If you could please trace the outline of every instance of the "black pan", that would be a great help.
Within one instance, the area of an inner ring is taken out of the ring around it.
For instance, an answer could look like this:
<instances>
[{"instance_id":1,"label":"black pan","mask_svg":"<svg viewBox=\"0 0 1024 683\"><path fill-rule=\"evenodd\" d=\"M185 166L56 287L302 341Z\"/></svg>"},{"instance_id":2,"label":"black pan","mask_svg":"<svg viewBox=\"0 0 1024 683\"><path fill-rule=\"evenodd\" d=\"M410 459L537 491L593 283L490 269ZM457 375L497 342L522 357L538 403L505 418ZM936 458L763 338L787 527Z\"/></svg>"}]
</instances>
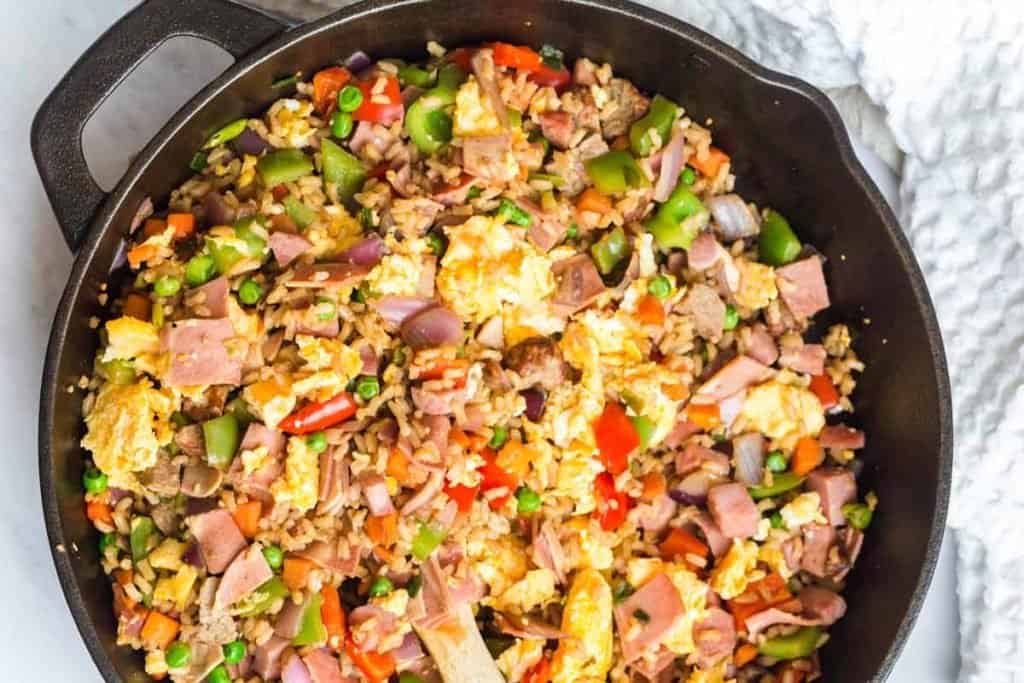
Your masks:
<instances>
[{"instance_id":1,"label":"black pan","mask_svg":"<svg viewBox=\"0 0 1024 683\"><path fill-rule=\"evenodd\" d=\"M102 313L97 300L136 208L147 195L159 203L186 178L189 158L211 132L230 120L261 111L280 95L270 85L279 76L301 69L307 74L360 48L374 56L422 57L428 39L452 46L495 39L561 46L568 54L606 61L647 90L662 92L684 104L698 119L713 117L716 140L733 158L742 195L777 208L828 258L827 275L833 294L832 318L849 322L858 332L856 348L868 366L857 391L857 422L870 435L861 487L877 491L882 504L848 588L849 613L835 628L822 656L828 682L853 683L885 679L898 655L923 600L939 551L950 483L952 444L950 392L940 333L923 279L895 217L856 159L838 113L824 95L801 81L764 69L703 32L657 12L616 0L531 0L515 3L410 0L366 2L294 29L266 15L223 0L149 0L119 21L77 62L38 111L31 135L38 168L67 242L77 257L53 324L42 383L39 438L42 499L55 565L72 614L101 675L108 681L144 679L141 657L116 645L109 587L98 566L97 539L83 512L81 392L70 394L65 389L90 371L97 340L88 318ZM80 145L82 126L100 103L147 53L175 34L199 36L224 47L239 60L184 107L141 152L112 193L104 195L90 175Z\"/></svg>"}]
</instances>

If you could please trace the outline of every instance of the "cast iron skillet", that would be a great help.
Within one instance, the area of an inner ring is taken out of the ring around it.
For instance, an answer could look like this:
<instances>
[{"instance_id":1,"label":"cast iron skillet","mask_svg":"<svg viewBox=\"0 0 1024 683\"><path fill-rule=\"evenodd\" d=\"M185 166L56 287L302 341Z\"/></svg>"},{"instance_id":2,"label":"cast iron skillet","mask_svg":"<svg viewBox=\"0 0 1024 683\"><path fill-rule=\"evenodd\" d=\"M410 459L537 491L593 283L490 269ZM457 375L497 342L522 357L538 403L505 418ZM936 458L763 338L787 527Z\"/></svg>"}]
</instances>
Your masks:
<instances>
[{"instance_id":1,"label":"cast iron skillet","mask_svg":"<svg viewBox=\"0 0 1024 683\"><path fill-rule=\"evenodd\" d=\"M269 86L279 76L301 70L307 74L360 48L373 56L422 56L427 39L451 46L497 39L536 45L551 42L567 52L609 62L640 86L675 98L700 120L711 116L717 143L731 153L743 196L778 208L826 257L834 316L859 330L855 346L868 367L857 390L857 422L870 435L861 490L875 489L882 502L846 596L850 607L823 653L827 681L848 683L885 679L918 613L938 555L947 506L952 450L950 391L939 331L923 278L892 212L855 159L842 123L827 97L801 81L766 70L706 34L665 15L619 0L529 0L513 4L472 1L381 0L355 5L316 22L292 29L268 16L224 0L148 0L117 23L87 51L40 108L31 133L37 166L66 239L78 255L55 317L42 382L39 438L42 500L56 568L72 614L97 667L107 681L144 679L141 657L116 646L110 591L97 562L96 535L83 514L81 393L65 389L90 370L98 339L86 321L103 310L96 300L115 263L122 238L141 200L150 195L158 204L187 176L188 159L214 129L240 116L260 112L281 94ZM79 144L83 125L99 104L149 51L174 35L194 35L224 46L238 61L187 104L139 154L114 191L105 196L90 175Z\"/></svg>"}]
</instances>

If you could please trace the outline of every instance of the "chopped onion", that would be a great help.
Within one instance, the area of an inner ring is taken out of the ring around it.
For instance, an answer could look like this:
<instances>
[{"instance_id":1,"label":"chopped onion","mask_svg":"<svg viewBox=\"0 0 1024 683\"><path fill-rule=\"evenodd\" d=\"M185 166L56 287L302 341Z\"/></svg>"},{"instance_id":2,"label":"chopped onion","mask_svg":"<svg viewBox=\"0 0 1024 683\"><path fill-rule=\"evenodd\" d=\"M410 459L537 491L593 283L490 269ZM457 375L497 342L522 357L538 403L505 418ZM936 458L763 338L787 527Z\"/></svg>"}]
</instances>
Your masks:
<instances>
[{"instance_id":1,"label":"chopped onion","mask_svg":"<svg viewBox=\"0 0 1024 683\"><path fill-rule=\"evenodd\" d=\"M245 130L230 142L231 145L238 154L245 154L257 156L266 150L271 149L272 145L254 130L246 126Z\"/></svg>"},{"instance_id":2,"label":"chopped onion","mask_svg":"<svg viewBox=\"0 0 1024 683\"><path fill-rule=\"evenodd\" d=\"M525 414L528 419L534 422L539 421L542 417L544 413L546 401L546 396L543 391L535 388L531 388L521 392L526 404Z\"/></svg>"},{"instance_id":3,"label":"chopped onion","mask_svg":"<svg viewBox=\"0 0 1024 683\"><path fill-rule=\"evenodd\" d=\"M659 173L655 186L653 197L656 202L663 202L667 200L675 187L678 178L683 166L685 139L681 128L676 126L668 144L663 150L660 158Z\"/></svg>"},{"instance_id":4,"label":"chopped onion","mask_svg":"<svg viewBox=\"0 0 1024 683\"><path fill-rule=\"evenodd\" d=\"M233 208L228 205L224 197L221 193L212 190L203 197L203 207L207 224L212 225L229 225L235 221L235 212Z\"/></svg>"},{"instance_id":5,"label":"chopped onion","mask_svg":"<svg viewBox=\"0 0 1024 683\"><path fill-rule=\"evenodd\" d=\"M352 246L339 255L339 260L343 262L348 262L355 265L372 267L378 264L381 260L384 254L384 243L378 235L373 234Z\"/></svg>"},{"instance_id":6,"label":"chopped onion","mask_svg":"<svg viewBox=\"0 0 1024 683\"><path fill-rule=\"evenodd\" d=\"M748 433L732 438L733 454L736 468L735 479L746 486L756 486L762 482L764 465L764 437L757 433Z\"/></svg>"},{"instance_id":7,"label":"chopped onion","mask_svg":"<svg viewBox=\"0 0 1024 683\"><path fill-rule=\"evenodd\" d=\"M726 194L713 197L706 200L706 205L714 219L713 229L724 239L731 241L754 236L759 233L760 228L757 218L743 200L737 194Z\"/></svg>"},{"instance_id":8,"label":"chopped onion","mask_svg":"<svg viewBox=\"0 0 1024 683\"><path fill-rule=\"evenodd\" d=\"M368 55L360 50L351 54L343 63L348 70L357 75L371 65L372 61Z\"/></svg>"},{"instance_id":9,"label":"chopped onion","mask_svg":"<svg viewBox=\"0 0 1024 683\"><path fill-rule=\"evenodd\" d=\"M453 312L443 306L433 306L425 309L406 319L401 326L401 335L403 340L414 349L418 349L457 344L463 340L463 327L461 319Z\"/></svg>"},{"instance_id":10,"label":"chopped onion","mask_svg":"<svg viewBox=\"0 0 1024 683\"><path fill-rule=\"evenodd\" d=\"M378 299L372 300L370 304L386 322L396 325L401 325L405 320L429 307L436 305L433 300L421 297L397 296L385 296Z\"/></svg>"},{"instance_id":11,"label":"chopped onion","mask_svg":"<svg viewBox=\"0 0 1024 683\"><path fill-rule=\"evenodd\" d=\"M699 469L684 478L676 489L669 493L673 500L687 504L703 504L706 500L711 485L719 479L703 469Z\"/></svg>"},{"instance_id":12,"label":"chopped onion","mask_svg":"<svg viewBox=\"0 0 1024 683\"><path fill-rule=\"evenodd\" d=\"M294 654L285 665L281 675L283 683L312 683L312 681L308 668L298 654Z\"/></svg>"}]
</instances>

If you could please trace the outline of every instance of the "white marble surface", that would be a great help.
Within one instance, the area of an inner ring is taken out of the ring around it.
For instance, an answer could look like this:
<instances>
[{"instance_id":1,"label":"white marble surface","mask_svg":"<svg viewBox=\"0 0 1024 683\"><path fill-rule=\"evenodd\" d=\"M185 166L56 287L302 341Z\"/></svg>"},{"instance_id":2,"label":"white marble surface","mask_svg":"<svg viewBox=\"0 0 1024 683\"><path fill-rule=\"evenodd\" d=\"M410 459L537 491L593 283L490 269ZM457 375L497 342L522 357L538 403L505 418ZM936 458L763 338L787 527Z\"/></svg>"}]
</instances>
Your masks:
<instances>
[{"instance_id":1,"label":"white marble surface","mask_svg":"<svg viewBox=\"0 0 1024 683\"><path fill-rule=\"evenodd\" d=\"M7 348L0 361L6 385L0 396L0 412L6 444L5 495L0 496L0 545L7 553L0 565L0 585L4 586L5 604L0 616L0 651L7 654L0 680L82 682L99 680L66 609L50 559L39 503L36 437L39 382L51 318L73 258L64 245L32 163L28 140L29 127L37 106L69 66L108 25L135 3L122 0L91 2L56 0L34 3L0 0L4 20L0 27L6 57L0 60L0 135L8 142L0 160L0 215L5 217L6 245L0 252L0 285L9 294L0 301L0 323ZM100 177L114 179L134 151L182 101L225 64L215 50L190 48L178 45L161 54L160 64L151 64L154 86L116 99L90 132L89 156ZM938 571L916 627L890 680L900 683L953 681L958 668L956 594L952 541L947 536ZM896 177L872 154L859 147L859 154L891 203L898 202Z\"/></svg>"}]
</instances>

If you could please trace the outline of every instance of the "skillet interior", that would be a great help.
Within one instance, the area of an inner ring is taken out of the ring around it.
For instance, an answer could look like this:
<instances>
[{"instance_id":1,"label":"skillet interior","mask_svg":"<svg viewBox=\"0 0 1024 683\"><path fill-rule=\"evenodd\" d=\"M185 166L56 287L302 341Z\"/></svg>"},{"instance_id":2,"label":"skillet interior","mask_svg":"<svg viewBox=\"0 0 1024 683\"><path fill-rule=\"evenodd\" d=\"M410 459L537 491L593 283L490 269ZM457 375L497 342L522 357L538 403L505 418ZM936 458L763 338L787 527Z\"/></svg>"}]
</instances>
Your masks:
<instances>
[{"instance_id":1,"label":"skillet interior","mask_svg":"<svg viewBox=\"0 0 1024 683\"><path fill-rule=\"evenodd\" d=\"M41 477L49 532L59 574L75 619L103 676L109 681L142 679L141 658L115 646L109 589L98 565L95 534L84 516L81 494L81 393L69 394L64 389L90 370L97 339L86 321L101 312L96 300L137 204L149 194L158 202L186 177L188 159L212 129L241 115L258 113L280 95L268 86L276 77L302 68L306 73L360 48L374 56L422 57L424 43L431 38L449 46L495 39L560 46L571 58L581 54L607 62L646 90L661 92L683 104L699 121L711 116L716 141L733 156L740 194L759 203L770 204L789 217L803 239L814 244L828 258L827 272L834 303L829 321L843 320L859 331L855 346L868 367L856 392L857 424L870 435L861 487L877 491L882 503L846 595L851 607L823 653L826 680L847 683L885 678L916 616L936 560L945 516L952 449L948 380L937 326L920 273L892 213L854 159L840 120L824 96L796 81L761 69L705 34L659 14L627 4L534 0L518 3L481 3L471 0L428 2L364 3L290 32L237 64L187 105L139 156L99 214L80 253L56 317L43 382L40 431Z\"/></svg>"}]
</instances>

